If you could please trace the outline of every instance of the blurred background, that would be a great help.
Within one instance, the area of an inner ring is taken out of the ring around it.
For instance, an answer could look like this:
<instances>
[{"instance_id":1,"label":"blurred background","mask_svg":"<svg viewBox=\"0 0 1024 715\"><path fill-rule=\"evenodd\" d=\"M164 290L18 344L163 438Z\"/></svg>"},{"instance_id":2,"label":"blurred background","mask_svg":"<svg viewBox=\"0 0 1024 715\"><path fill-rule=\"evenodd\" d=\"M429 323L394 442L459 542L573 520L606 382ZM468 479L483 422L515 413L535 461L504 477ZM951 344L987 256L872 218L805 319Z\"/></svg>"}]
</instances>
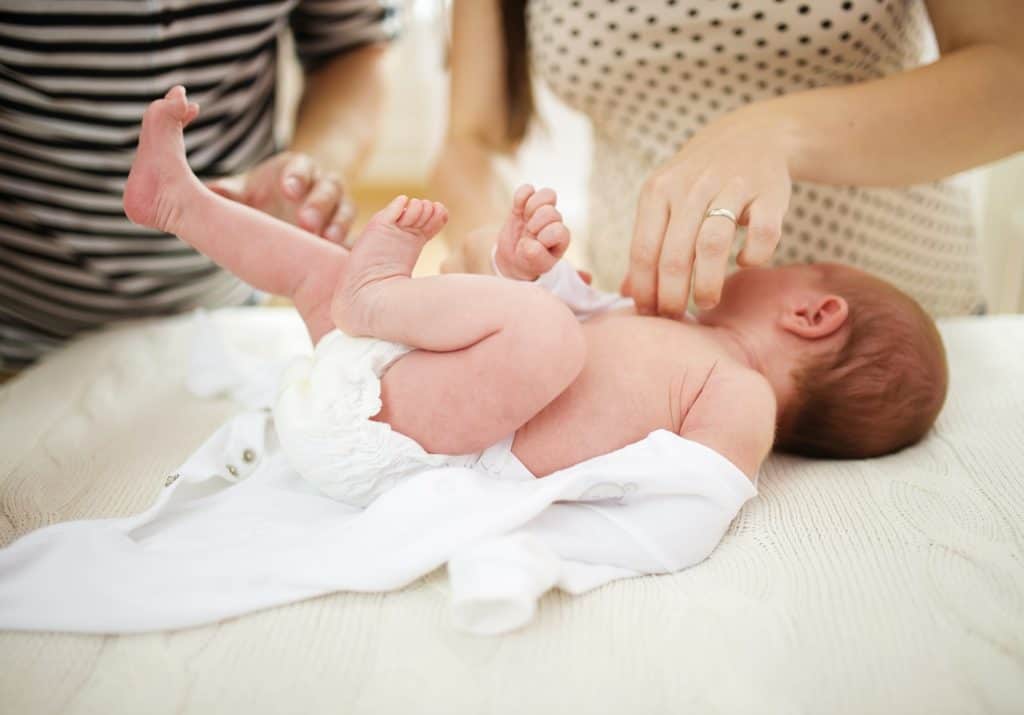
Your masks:
<instances>
[{"instance_id":1,"label":"blurred background","mask_svg":"<svg viewBox=\"0 0 1024 715\"><path fill-rule=\"evenodd\" d=\"M442 142L448 105L448 83L445 58L448 38L450 0L400 0L402 33L393 46L388 60L389 92L374 154L359 184L353 188L362 220L400 193L425 195L427 175ZM539 118L517 156L511 157L502 168L511 187L521 182L550 186L559 192L559 206L573 235L573 259L582 266L581 247L585 243L586 183L589 172L590 133L588 121L554 97L542 83L535 84ZM982 251L985 288L990 312L1024 312L1024 153L969 173L974 192L976 221ZM301 78L287 39L282 43L280 110L282 138L287 136L300 89ZM436 272L445 252L442 241L429 243L416 273Z\"/></svg>"}]
</instances>

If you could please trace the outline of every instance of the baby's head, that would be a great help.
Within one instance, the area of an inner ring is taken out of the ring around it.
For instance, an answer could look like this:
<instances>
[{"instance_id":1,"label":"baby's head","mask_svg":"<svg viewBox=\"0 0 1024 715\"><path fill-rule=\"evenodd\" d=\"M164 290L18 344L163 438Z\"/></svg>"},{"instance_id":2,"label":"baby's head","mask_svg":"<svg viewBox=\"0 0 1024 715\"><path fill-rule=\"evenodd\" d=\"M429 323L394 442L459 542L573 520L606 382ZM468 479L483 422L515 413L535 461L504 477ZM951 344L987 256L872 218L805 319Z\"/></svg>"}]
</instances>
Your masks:
<instances>
[{"instance_id":1,"label":"baby's head","mask_svg":"<svg viewBox=\"0 0 1024 715\"><path fill-rule=\"evenodd\" d=\"M701 323L730 327L749 341L780 398L776 448L808 456L838 458L867 458L893 452L919 441L932 426L945 399L948 378L944 348L934 322L915 301L885 281L838 263L740 270L727 280L720 305L697 316Z\"/></svg>"}]
</instances>

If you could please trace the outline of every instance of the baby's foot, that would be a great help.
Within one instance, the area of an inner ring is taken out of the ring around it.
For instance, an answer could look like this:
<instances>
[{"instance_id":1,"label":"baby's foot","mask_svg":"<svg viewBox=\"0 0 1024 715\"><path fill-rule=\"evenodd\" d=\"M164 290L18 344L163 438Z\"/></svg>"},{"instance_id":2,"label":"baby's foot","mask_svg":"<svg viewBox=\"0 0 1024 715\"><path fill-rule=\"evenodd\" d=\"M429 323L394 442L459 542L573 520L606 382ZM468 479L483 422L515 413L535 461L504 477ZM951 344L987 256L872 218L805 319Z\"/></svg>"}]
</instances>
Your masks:
<instances>
[{"instance_id":1,"label":"baby's foot","mask_svg":"<svg viewBox=\"0 0 1024 715\"><path fill-rule=\"evenodd\" d=\"M351 335L373 335L372 325L374 296L386 281L409 279L416 262L425 243L440 231L447 221L448 216L446 208L441 203L398 196L385 209L375 214L356 241L347 260L333 298L331 314L336 326Z\"/></svg>"},{"instance_id":2,"label":"baby's foot","mask_svg":"<svg viewBox=\"0 0 1024 715\"><path fill-rule=\"evenodd\" d=\"M152 102L144 113L138 148L124 191L123 200L126 215L134 223L173 233L173 229L184 202L184 189L192 188L190 184L197 181L186 161L183 130L198 114L198 105L188 102L184 88L176 85L162 99Z\"/></svg>"},{"instance_id":3,"label":"baby's foot","mask_svg":"<svg viewBox=\"0 0 1024 715\"><path fill-rule=\"evenodd\" d=\"M546 188L536 191L529 185L522 185L514 194L512 212L499 234L495 257L498 269L505 277L531 281L550 270L565 252L569 244L569 232L562 220L561 214L555 207L557 197L553 190Z\"/></svg>"}]
</instances>

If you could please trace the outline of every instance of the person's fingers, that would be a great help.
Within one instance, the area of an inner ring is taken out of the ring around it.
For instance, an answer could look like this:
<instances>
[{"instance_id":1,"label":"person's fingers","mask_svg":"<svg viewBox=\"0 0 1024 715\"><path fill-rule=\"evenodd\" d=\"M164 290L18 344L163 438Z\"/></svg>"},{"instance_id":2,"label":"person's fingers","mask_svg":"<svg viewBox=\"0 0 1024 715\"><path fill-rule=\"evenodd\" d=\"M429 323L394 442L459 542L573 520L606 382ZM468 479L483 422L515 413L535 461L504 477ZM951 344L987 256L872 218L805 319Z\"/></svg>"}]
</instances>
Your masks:
<instances>
[{"instance_id":1,"label":"person's fingers","mask_svg":"<svg viewBox=\"0 0 1024 715\"><path fill-rule=\"evenodd\" d=\"M517 262L531 274L540 275L551 269L557 261L539 241L527 238L519 242L516 248Z\"/></svg>"},{"instance_id":2,"label":"person's fingers","mask_svg":"<svg viewBox=\"0 0 1024 715\"><path fill-rule=\"evenodd\" d=\"M282 169L280 176L282 193L287 198L293 201L300 201L306 196L313 184L315 169L315 164L309 155L298 153L289 158Z\"/></svg>"},{"instance_id":3,"label":"person's fingers","mask_svg":"<svg viewBox=\"0 0 1024 715\"><path fill-rule=\"evenodd\" d=\"M528 221L538 209L545 205L549 205L554 206L557 197L554 190L545 187L536 191L530 196L525 205L524 214Z\"/></svg>"},{"instance_id":4,"label":"person's fingers","mask_svg":"<svg viewBox=\"0 0 1024 715\"><path fill-rule=\"evenodd\" d=\"M342 193L340 181L334 175L325 175L317 178L307 195L298 213L299 223L301 227L311 232L319 234L323 231L330 217L334 215L338 208Z\"/></svg>"},{"instance_id":5,"label":"person's fingers","mask_svg":"<svg viewBox=\"0 0 1024 715\"><path fill-rule=\"evenodd\" d=\"M583 282L588 285L592 284L593 277L591 273L587 271L583 270L577 270L577 273Z\"/></svg>"},{"instance_id":6,"label":"person's fingers","mask_svg":"<svg viewBox=\"0 0 1024 715\"><path fill-rule=\"evenodd\" d=\"M653 313L656 307L657 293L657 273L658 261L661 251L661 245L669 218L669 204L663 193L645 187L639 201L630 250L630 261L627 279L629 283L630 293L635 302L638 313Z\"/></svg>"},{"instance_id":7,"label":"person's fingers","mask_svg":"<svg viewBox=\"0 0 1024 715\"><path fill-rule=\"evenodd\" d=\"M347 237L351 229L356 212L354 203L347 197L343 197L330 223L324 232L324 237L333 243L344 245Z\"/></svg>"},{"instance_id":8,"label":"person's fingers","mask_svg":"<svg viewBox=\"0 0 1024 715\"><path fill-rule=\"evenodd\" d=\"M787 187L785 191L760 195L754 199L748 209L748 217L745 243L737 258L737 264L744 267L762 265L770 260L780 241L784 216L788 208L790 190Z\"/></svg>"},{"instance_id":9,"label":"person's fingers","mask_svg":"<svg viewBox=\"0 0 1024 715\"><path fill-rule=\"evenodd\" d=\"M657 299L656 312L660 315L673 318L681 318L686 313L694 262L694 245L706 202L706 198L692 193L686 200L671 207L671 212L657 267Z\"/></svg>"},{"instance_id":10,"label":"person's fingers","mask_svg":"<svg viewBox=\"0 0 1024 715\"><path fill-rule=\"evenodd\" d=\"M523 184L517 188L513 196L513 202L512 209L514 213L523 214L528 200L534 193L534 187L529 184Z\"/></svg>"},{"instance_id":11,"label":"person's fingers","mask_svg":"<svg viewBox=\"0 0 1024 715\"><path fill-rule=\"evenodd\" d=\"M528 220L526 224L526 229L532 236L536 236L545 226L563 220L560 212L553 206L549 204L545 204L536 209L533 214Z\"/></svg>"},{"instance_id":12,"label":"person's fingers","mask_svg":"<svg viewBox=\"0 0 1024 715\"><path fill-rule=\"evenodd\" d=\"M569 231L562 222L556 222L548 225L541 229L537 235L537 239L547 250L553 257L557 259L562 257L567 249L569 244Z\"/></svg>"},{"instance_id":13,"label":"person's fingers","mask_svg":"<svg viewBox=\"0 0 1024 715\"><path fill-rule=\"evenodd\" d=\"M715 183L706 179L696 182L685 195L680 192L680 198L670 204L670 215L662 243L657 267L656 312L660 315L678 319L685 315L689 299L694 262L694 246L704 211L715 189Z\"/></svg>"},{"instance_id":14,"label":"person's fingers","mask_svg":"<svg viewBox=\"0 0 1024 715\"><path fill-rule=\"evenodd\" d=\"M737 228L736 222L725 216L702 216L702 221L696 240L694 270L694 301L700 307L706 309L713 307L719 302L727 268L729 255L735 236ZM735 217L740 217L750 197L741 185L734 183L727 187L710 202L708 209L720 208L730 210Z\"/></svg>"}]
</instances>

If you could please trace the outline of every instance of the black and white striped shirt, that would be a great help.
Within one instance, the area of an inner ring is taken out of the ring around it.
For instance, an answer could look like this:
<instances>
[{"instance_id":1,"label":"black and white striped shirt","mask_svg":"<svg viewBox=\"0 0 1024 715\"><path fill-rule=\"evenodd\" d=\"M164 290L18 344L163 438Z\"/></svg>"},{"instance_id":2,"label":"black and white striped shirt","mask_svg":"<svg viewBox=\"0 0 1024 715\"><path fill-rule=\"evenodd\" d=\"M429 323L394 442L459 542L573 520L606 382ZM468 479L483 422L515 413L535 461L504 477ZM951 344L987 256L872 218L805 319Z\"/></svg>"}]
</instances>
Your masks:
<instances>
[{"instance_id":1,"label":"black and white striped shirt","mask_svg":"<svg viewBox=\"0 0 1024 715\"><path fill-rule=\"evenodd\" d=\"M240 304L250 297L252 290L174 237L135 226L124 216L120 198L137 143L141 117L146 106L176 84L184 84L203 112L185 133L190 164L200 177L209 178L243 171L275 151L273 135L278 42L283 30L292 29L299 59L307 71L339 53L393 36L393 15L385 0L23 0L0 4L0 370L20 367L78 332L119 319L176 312L200 305Z\"/></svg>"}]
</instances>

